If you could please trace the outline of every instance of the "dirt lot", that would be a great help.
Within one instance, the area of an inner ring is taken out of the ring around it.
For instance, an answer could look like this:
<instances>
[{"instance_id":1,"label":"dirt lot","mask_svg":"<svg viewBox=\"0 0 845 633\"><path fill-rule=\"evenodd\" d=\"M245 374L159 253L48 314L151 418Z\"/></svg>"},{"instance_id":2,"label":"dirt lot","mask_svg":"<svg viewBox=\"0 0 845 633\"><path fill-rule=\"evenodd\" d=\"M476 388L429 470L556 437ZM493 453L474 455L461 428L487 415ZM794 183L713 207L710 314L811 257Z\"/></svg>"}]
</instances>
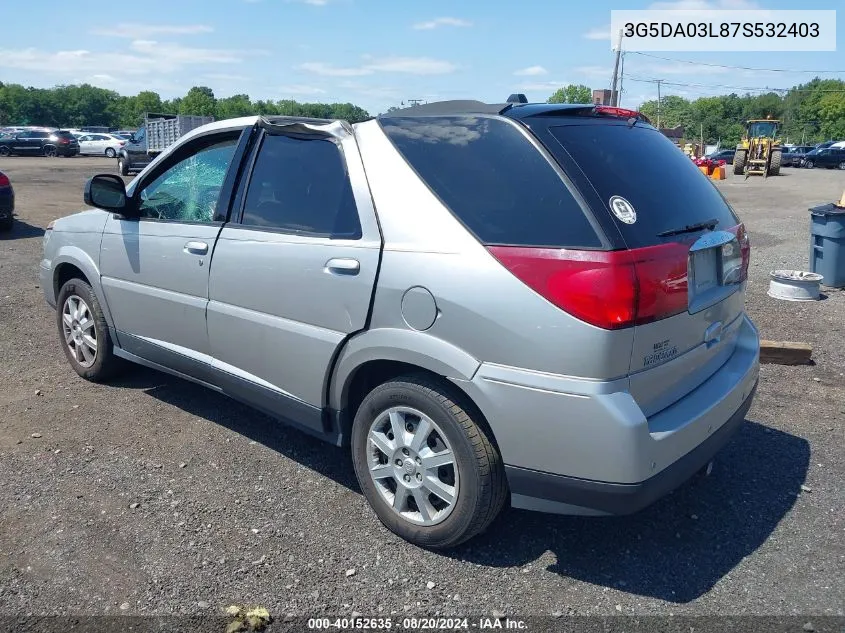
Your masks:
<instances>
[{"instance_id":1,"label":"dirt lot","mask_svg":"<svg viewBox=\"0 0 845 633\"><path fill-rule=\"evenodd\" d=\"M43 229L50 220L82 208L82 185L92 173L116 171L107 159L4 158L0 163L17 188L18 217L13 234L0 236L0 528L0 614L156 614L214 612L234 602L264 604L273 614L474 614L496 611L520 614L845 614L845 292L830 291L826 300L809 304L778 302L766 296L769 270L808 266L808 206L840 198L845 187L845 171L793 170L770 180L732 178L719 184L748 226L753 241L749 310L765 338L806 341L814 346L815 367L763 366L759 393L744 428L719 457L712 476L698 479L636 516L604 519L556 517L508 510L488 533L447 555L430 553L404 543L381 527L359 493L348 456L195 385L139 367L116 385L85 384L68 366L59 347L53 311L44 304L36 277Z\"/></svg>"}]
</instances>

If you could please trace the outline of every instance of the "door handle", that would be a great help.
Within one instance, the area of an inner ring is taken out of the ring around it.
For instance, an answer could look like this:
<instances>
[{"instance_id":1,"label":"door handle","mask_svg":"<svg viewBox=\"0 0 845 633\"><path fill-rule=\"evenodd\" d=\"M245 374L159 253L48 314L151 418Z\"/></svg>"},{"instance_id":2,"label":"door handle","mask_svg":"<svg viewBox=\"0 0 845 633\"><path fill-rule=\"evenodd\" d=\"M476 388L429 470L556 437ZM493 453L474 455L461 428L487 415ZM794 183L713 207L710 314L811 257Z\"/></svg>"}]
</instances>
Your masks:
<instances>
[{"instance_id":1,"label":"door handle","mask_svg":"<svg viewBox=\"0 0 845 633\"><path fill-rule=\"evenodd\" d=\"M326 272L339 275L357 275L360 270L360 264L358 260L347 258L335 258L329 260L326 264Z\"/></svg>"},{"instance_id":2,"label":"door handle","mask_svg":"<svg viewBox=\"0 0 845 633\"><path fill-rule=\"evenodd\" d=\"M207 243L199 241L190 241L185 244L184 249L186 253L198 255L203 255L207 254L209 248Z\"/></svg>"}]
</instances>

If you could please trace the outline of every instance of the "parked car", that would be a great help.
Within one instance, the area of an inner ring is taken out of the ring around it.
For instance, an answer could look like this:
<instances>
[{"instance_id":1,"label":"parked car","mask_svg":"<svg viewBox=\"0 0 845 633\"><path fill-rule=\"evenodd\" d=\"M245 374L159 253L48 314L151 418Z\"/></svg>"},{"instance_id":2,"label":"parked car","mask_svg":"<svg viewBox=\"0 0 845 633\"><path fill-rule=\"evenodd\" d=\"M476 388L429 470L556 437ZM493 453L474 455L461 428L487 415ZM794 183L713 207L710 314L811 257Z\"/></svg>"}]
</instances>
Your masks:
<instances>
[{"instance_id":1,"label":"parked car","mask_svg":"<svg viewBox=\"0 0 845 633\"><path fill-rule=\"evenodd\" d=\"M802 158L809 152L813 150L815 146L794 146L782 154L781 161L781 166L800 166Z\"/></svg>"},{"instance_id":2,"label":"parked car","mask_svg":"<svg viewBox=\"0 0 845 633\"><path fill-rule=\"evenodd\" d=\"M728 164L732 164L733 162L736 151L735 149L727 149L723 150L720 150L707 155L707 158L718 161L719 160L724 160Z\"/></svg>"},{"instance_id":3,"label":"parked car","mask_svg":"<svg viewBox=\"0 0 845 633\"><path fill-rule=\"evenodd\" d=\"M19 155L35 155L71 157L79 153L79 145L76 139L69 131L61 130L51 132L39 130L28 130L0 138L0 156Z\"/></svg>"},{"instance_id":4,"label":"parked car","mask_svg":"<svg viewBox=\"0 0 845 633\"><path fill-rule=\"evenodd\" d=\"M15 197L12 185L7 175L0 171L0 230L9 230L13 227L13 222L15 202Z\"/></svg>"},{"instance_id":5,"label":"parked car","mask_svg":"<svg viewBox=\"0 0 845 633\"><path fill-rule=\"evenodd\" d=\"M834 168L845 170L845 149L839 148L825 147L827 148L815 149L804 155L801 165L806 168L823 167L831 169Z\"/></svg>"},{"instance_id":6,"label":"parked car","mask_svg":"<svg viewBox=\"0 0 845 633\"><path fill-rule=\"evenodd\" d=\"M514 507L571 514L625 514L648 505L706 467L743 421L756 388L759 368L759 336L744 307L750 247L743 224L719 192L667 138L634 111L597 105L499 104L461 101L422 105L359 123L280 117L248 117L207 124L188 133L158 156L127 188L118 174L95 175L86 185L84 199L93 209L53 221L47 231L39 274L46 301L57 309L58 340L73 370L90 381L107 381L127 359L174 374L245 402L349 451L361 489L381 521L396 534L423 547L448 548L486 529L509 498Z\"/></svg>"},{"instance_id":7,"label":"parked car","mask_svg":"<svg viewBox=\"0 0 845 633\"><path fill-rule=\"evenodd\" d=\"M85 134L77 138L79 144L80 154L104 156L111 158L115 158L120 149L126 144L127 140L112 134L104 134L94 133L92 134Z\"/></svg>"}]
</instances>

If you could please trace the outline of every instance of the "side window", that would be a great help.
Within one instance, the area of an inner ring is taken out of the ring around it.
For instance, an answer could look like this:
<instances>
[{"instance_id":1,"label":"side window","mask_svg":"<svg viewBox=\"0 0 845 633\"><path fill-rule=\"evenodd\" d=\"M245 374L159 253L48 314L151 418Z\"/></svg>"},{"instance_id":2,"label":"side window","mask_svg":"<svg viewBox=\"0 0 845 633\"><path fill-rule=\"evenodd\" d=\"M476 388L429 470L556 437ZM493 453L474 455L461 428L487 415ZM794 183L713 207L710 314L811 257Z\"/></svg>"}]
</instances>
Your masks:
<instances>
[{"instance_id":1,"label":"side window","mask_svg":"<svg viewBox=\"0 0 845 633\"><path fill-rule=\"evenodd\" d=\"M237 136L224 139L219 138L198 148L159 174L138 192L141 217L186 222L212 222L213 216L228 167L237 145Z\"/></svg>"},{"instance_id":2,"label":"side window","mask_svg":"<svg viewBox=\"0 0 845 633\"><path fill-rule=\"evenodd\" d=\"M241 224L265 228L273 228L291 232L346 239L359 239L362 234L351 186L341 148L334 141L319 139L306 140L277 135L266 135L263 141L250 179Z\"/></svg>"},{"instance_id":3,"label":"side window","mask_svg":"<svg viewBox=\"0 0 845 633\"><path fill-rule=\"evenodd\" d=\"M78 137L77 141L78 140L80 142L86 142L92 140L90 136L86 135L85 135Z\"/></svg>"},{"instance_id":4,"label":"side window","mask_svg":"<svg viewBox=\"0 0 845 633\"><path fill-rule=\"evenodd\" d=\"M49 138L50 134L46 132L37 132L33 133L33 138L39 138L44 139Z\"/></svg>"}]
</instances>

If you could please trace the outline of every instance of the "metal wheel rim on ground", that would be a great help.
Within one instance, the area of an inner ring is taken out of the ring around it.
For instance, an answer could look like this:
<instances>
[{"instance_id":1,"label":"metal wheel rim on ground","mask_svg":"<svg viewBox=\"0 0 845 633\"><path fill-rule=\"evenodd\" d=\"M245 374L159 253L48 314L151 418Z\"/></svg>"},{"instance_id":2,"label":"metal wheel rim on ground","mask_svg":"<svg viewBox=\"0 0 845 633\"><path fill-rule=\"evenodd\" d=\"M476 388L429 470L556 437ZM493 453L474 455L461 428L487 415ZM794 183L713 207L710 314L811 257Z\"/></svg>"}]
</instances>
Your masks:
<instances>
[{"instance_id":1,"label":"metal wheel rim on ground","mask_svg":"<svg viewBox=\"0 0 845 633\"><path fill-rule=\"evenodd\" d=\"M446 519L455 507L459 492L458 472L454 452L445 435L436 423L423 413L410 407L393 407L380 414L370 426L367 441L367 463L370 476L381 497L395 513L411 523L427 526L435 525Z\"/></svg>"},{"instance_id":2,"label":"metal wheel rim on ground","mask_svg":"<svg viewBox=\"0 0 845 633\"><path fill-rule=\"evenodd\" d=\"M62 324L63 334L68 348L76 361L82 366L87 368L92 366L96 360L98 344L94 321L90 309L83 299L76 295L70 295L64 302L62 313Z\"/></svg>"}]
</instances>

